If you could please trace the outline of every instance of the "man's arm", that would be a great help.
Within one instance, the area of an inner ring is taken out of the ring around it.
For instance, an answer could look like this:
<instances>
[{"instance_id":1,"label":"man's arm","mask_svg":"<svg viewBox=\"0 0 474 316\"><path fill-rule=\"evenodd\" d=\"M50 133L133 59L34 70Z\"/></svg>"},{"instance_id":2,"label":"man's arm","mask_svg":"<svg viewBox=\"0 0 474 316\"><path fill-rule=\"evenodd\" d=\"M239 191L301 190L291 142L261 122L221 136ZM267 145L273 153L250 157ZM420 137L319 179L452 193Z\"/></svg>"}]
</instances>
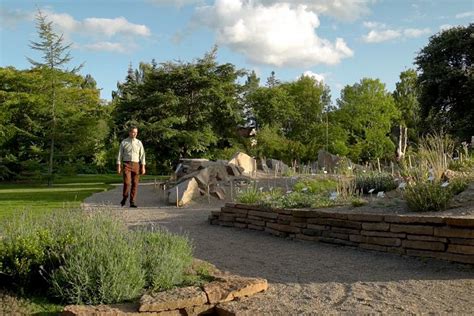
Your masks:
<instances>
[{"instance_id":1,"label":"man's arm","mask_svg":"<svg viewBox=\"0 0 474 316\"><path fill-rule=\"evenodd\" d=\"M141 144L140 155L139 159L141 167L140 173L143 175L146 173L145 167L146 163L145 158L145 151L142 143L139 144Z\"/></svg>"},{"instance_id":2,"label":"man's arm","mask_svg":"<svg viewBox=\"0 0 474 316\"><path fill-rule=\"evenodd\" d=\"M123 147L122 143L120 143L119 152L118 151L117 162L117 173L120 174L122 170L121 167L121 161L123 156L122 151L123 151Z\"/></svg>"}]
</instances>

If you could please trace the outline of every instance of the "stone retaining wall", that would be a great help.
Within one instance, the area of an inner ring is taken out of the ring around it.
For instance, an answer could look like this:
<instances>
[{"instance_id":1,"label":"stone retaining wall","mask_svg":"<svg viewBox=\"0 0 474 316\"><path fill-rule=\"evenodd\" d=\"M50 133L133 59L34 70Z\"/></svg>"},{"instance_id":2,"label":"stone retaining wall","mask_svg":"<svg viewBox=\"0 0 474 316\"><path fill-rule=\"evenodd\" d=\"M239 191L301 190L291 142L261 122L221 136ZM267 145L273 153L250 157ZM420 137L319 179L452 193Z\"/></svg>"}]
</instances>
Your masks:
<instances>
[{"instance_id":1,"label":"stone retaining wall","mask_svg":"<svg viewBox=\"0 0 474 316\"><path fill-rule=\"evenodd\" d=\"M219 211L212 212L209 218L210 224L250 229L267 232L273 235L311 241L316 241L412 256L429 257L463 263L474 264L474 218L409 215L364 214L347 211L343 212L337 212L329 210L299 209L270 209L252 205L228 203Z\"/></svg>"}]
</instances>

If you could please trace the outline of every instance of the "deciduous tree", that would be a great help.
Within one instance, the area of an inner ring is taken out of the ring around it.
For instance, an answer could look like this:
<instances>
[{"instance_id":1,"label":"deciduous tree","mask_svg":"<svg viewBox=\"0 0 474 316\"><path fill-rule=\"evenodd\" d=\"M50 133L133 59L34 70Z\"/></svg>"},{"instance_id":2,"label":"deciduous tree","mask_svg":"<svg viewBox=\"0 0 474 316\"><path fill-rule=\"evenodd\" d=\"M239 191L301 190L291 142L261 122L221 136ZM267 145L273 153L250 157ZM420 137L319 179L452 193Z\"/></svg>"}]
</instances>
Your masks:
<instances>
[{"instance_id":1,"label":"deciduous tree","mask_svg":"<svg viewBox=\"0 0 474 316\"><path fill-rule=\"evenodd\" d=\"M377 79L365 78L351 86L346 86L341 92L341 98L337 101L339 108L336 115L337 122L348 132L348 146L350 150L349 156L352 160L360 162L373 160L378 158L391 157L395 154L395 146L389 136L390 130L394 121L398 119L400 114L395 105L393 97L386 89L384 84Z\"/></svg>"},{"instance_id":2,"label":"deciduous tree","mask_svg":"<svg viewBox=\"0 0 474 316\"><path fill-rule=\"evenodd\" d=\"M466 26L454 27L440 32L431 37L428 44L421 50L415 60L420 74L418 80L421 91L420 97L421 121L423 132L442 131L448 132L466 141L474 134L474 22Z\"/></svg>"}]
</instances>

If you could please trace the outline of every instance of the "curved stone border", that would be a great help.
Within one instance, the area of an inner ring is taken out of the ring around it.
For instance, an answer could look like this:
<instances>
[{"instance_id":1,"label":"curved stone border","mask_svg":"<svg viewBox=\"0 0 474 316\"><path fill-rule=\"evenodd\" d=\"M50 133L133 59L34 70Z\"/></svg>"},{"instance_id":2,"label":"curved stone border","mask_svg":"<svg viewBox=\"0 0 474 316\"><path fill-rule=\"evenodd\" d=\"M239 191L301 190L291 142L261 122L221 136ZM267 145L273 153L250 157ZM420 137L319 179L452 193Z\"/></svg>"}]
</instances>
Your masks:
<instances>
[{"instance_id":1,"label":"curved stone border","mask_svg":"<svg viewBox=\"0 0 474 316\"><path fill-rule=\"evenodd\" d=\"M412 256L436 258L456 262L474 264L474 218L450 217L414 215L395 215L346 212L335 212L328 209L321 210L309 209L270 209L254 205L228 203L219 211L211 212L209 218L210 224L264 231L277 236L312 241L316 241Z\"/></svg>"},{"instance_id":2,"label":"curved stone border","mask_svg":"<svg viewBox=\"0 0 474 316\"><path fill-rule=\"evenodd\" d=\"M138 303L107 305L90 306L86 305L72 305L66 306L61 314L71 316L86 316L90 315L111 316L182 316L212 314L234 315L231 311L227 311L226 303L234 300L238 300L255 294L267 290L268 286L267 280L259 278L251 278L228 274L223 273L214 267L211 273L215 279L209 283L205 284L201 287L193 286L172 289L167 291L143 295Z\"/></svg>"}]
</instances>

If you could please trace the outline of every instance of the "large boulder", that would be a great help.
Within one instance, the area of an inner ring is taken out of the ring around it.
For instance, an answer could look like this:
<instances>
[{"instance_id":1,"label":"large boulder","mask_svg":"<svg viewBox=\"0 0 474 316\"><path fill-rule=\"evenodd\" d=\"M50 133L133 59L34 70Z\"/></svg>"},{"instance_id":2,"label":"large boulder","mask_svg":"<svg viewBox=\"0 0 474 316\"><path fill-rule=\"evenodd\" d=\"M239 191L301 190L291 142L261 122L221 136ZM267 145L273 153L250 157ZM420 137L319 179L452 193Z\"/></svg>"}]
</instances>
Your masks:
<instances>
[{"instance_id":1,"label":"large boulder","mask_svg":"<svg viewBox=\"0 0 474 316\"><path fill-rule=\"evenodd\" d=\"M199 195L199 188L198 183L193 176L193 178L187 180L177 184L176 186L168 190L168 199L169 203L173 204L177 203L180 207L190 202L194 197Z\"/></svg>"},{"instance_id":2,"label":"large boulder","mask_svg":"<svg viewBox=\"0 0 474 316\"><path fill-rule=\"evenodd\" d=\"M258 158L257 161L257 169L260 170L265 171L263 172L267 173L269 172L269 168L265 159L263 158Z\"/></svg>"},{"instance_id":3,"label":"large boulder","mask_svg":"<svg viewBox=\"0 0 474 316\"><path fill-rule=\"evenodd\" d=\"M277 171L279 173L284 173L288 171L289 167L283 161L275 159L268 159L266 160L266 164L273 172Z\"/></svg>"},{"instance_id":4,"label":"large boulder","mask_svg":"<svg viewBox=\"0 0 474 316\"><path fill-rule=\"evenodd\" d=\"M335 168L340 160L341 160L341 158L328 152L324 150L320 150L318 153L318 164L319 168L323 169L329 172L334 172Z\"/></svg>"},{"instance_id":5,"label":"large boulder","mask_svg":"<svg viewBox=\"0 0 474 316\"><path fill-rule=\"evenodd\" d=\"M240 152L237 152L229 162L229 164L233 164L242 168L243 169L243 173L247 175L252 175L255 171L256 173L256 160L248 155L244 153Z\"/></svg>"}]
</instances>

